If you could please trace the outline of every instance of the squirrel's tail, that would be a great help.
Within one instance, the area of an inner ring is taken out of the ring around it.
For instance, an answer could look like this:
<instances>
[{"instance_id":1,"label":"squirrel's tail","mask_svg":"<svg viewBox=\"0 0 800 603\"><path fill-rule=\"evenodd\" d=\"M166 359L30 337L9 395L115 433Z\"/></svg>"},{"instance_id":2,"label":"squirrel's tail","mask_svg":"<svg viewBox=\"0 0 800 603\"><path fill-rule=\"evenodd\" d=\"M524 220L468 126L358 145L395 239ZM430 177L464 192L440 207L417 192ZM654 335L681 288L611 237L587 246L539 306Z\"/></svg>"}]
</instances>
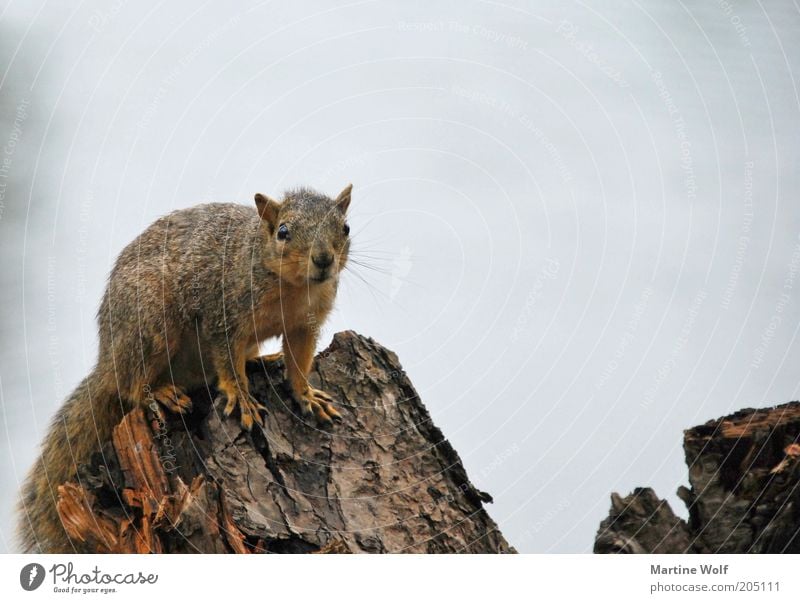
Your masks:
<instances>
[{"instance_id":1,"label":"squirrel's tail","mask_svg":"<svg viewBox=\"0 0 800 603\"><path fill-rule=\"evenodd\" d=\"M77 387L54 417L42 445L41 455L31 469L23 485L18 506L18 541L23 552L60 553L80 552L79 542L71 542L62 524L56 508L59 486L74 478L78 465L88 462L93 452L100 450L101 446L111 438L113 428L122 417L123 411L113 378L103 373L97 367Z\"/></svg>"}]
</instances>

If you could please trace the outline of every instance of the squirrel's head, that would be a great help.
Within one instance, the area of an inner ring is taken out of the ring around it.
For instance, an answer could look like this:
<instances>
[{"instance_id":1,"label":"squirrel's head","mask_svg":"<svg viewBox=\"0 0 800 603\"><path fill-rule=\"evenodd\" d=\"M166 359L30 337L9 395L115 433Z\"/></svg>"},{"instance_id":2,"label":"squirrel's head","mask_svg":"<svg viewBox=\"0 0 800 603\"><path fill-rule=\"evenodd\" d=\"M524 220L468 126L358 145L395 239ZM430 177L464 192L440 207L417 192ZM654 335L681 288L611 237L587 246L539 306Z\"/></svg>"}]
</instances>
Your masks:
<instances>
[{"instance_id":1,"label":"squirrel's head","mask_svg":"<svg viewBox=\"0 0 800 603\"><path fill-rule=\"evenodd\" d=\"M255 200L267 238L267 244L269 248L270 268L278 273L281 279L294 285L319 284L337 278L346 263L350 244L349 229L346 219L347 210L350 205L352 185L347 185L335 200L305 187L285 193L283 201L279 202L259 193L255 195Z\"/></svg>"}]
</instances>

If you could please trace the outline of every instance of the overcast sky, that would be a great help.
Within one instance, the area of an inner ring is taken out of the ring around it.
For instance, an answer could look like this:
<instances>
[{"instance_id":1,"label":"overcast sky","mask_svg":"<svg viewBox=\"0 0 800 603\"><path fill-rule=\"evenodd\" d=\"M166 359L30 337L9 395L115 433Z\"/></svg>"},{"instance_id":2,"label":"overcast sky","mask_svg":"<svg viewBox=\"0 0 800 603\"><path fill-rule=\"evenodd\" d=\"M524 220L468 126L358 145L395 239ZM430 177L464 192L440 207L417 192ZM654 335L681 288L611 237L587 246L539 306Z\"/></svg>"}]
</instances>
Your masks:
<instances>
[{"instance_id":1,"label":"overcast sky","mask_svg":"<svg viewBox=\"0 0 800 603\"><path fill-rule=\"evenodd\" d=\"M121 248L159 215L206 200L250 202L255 191L274 195L300 184L334 194L353 181L352 225L356 246L384 271L347 276L321 345L337 330L354 329L395 350L437 423L460 453L475 484L496 499L488 509L512 544L523 552L588 552L613 492L648 484L686 515L674 492L686 479L681 430L735 410L795 400L800 380L797 334L800 257L799 138L800 15L795 2L696 1L490 2L60 2L0 1L0 233L3 256L0 328L0 404L0 548L12 550L11 505L51 415L96 361L95 315L109 269Z\"/></svg>"}]
</instances>

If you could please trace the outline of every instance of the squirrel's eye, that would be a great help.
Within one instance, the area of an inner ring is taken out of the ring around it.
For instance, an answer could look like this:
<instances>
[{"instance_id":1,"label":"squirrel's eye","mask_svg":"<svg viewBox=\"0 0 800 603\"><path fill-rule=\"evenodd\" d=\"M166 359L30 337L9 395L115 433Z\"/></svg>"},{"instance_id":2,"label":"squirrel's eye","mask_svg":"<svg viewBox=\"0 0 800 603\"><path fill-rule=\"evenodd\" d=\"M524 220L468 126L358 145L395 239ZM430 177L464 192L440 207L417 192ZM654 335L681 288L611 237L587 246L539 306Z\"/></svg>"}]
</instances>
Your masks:
<instances>
[{"instance_id":1,"label":"squirrel's eye","mask_svg":"<svg viewBox=\"0 0 800 603\"><path fill-rule=\"evenodd\" d=\"M277 234L277 238L282 241L286 241L290 240L290 236L288 226L285 224L281 224L278 229Z\"/></svg>"},{"instance_id":2,"label":"squirrel's eye","mask_svg":"<svg viewBox=\"0 0 800 603\"><path fill-rule=\"evenodd\" d=\"M350 232L350 228L349 224L345 223L343 229L345 235L348 236Z\"/></svg>"}]
</instances>

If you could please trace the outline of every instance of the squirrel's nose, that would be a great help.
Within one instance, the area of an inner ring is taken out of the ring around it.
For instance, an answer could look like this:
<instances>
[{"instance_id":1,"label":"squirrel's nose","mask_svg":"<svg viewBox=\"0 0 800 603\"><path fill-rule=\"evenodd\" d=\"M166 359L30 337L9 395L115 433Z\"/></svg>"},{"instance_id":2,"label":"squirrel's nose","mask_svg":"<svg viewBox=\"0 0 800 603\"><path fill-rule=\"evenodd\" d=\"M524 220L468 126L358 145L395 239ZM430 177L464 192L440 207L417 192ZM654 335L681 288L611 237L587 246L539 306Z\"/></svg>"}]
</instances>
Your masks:
<instances>
[{"instance_id":1,"label":"squirrel's nose","mask_svg":"<svg viewBox=\"0 0 800 603\"><path fill-rule=\"evenodd\" d=\"M329 253L320 253L312 256L312 260L315 266L321 269L325 269L329 267L333 262L333 255Z\"/></svg>"}]
</instances>

